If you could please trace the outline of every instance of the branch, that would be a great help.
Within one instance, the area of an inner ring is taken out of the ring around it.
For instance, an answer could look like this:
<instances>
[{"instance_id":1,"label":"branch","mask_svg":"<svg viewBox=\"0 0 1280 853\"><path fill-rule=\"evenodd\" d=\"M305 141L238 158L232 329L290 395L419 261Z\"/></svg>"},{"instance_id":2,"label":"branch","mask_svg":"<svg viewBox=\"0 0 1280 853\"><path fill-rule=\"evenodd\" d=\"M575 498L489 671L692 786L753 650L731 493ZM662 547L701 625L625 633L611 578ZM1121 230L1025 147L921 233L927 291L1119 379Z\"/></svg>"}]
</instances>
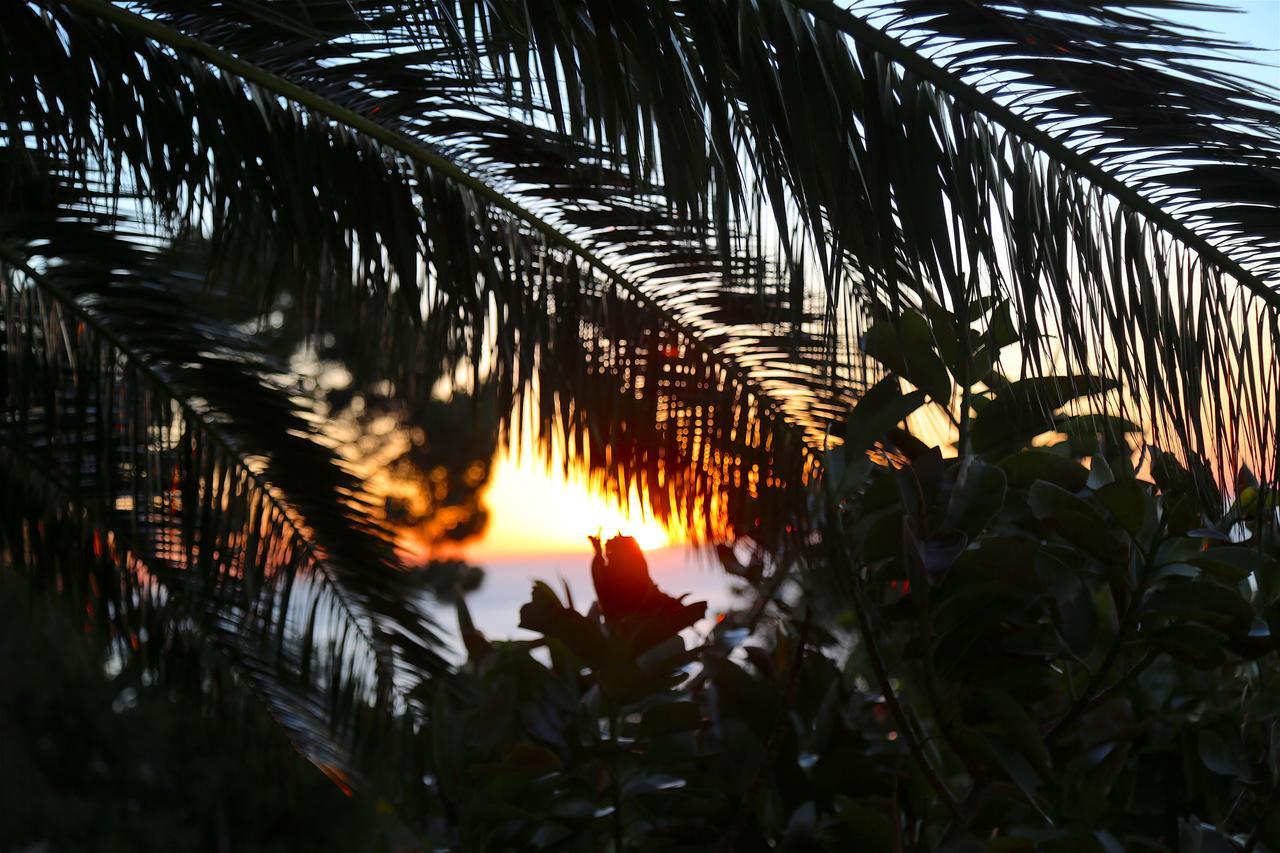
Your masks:
<instances>
[{"instance_id":1,"label":"branch","mask_svg":"<svg viewBox=\"0 0 1280 853\"><path fill-rule=\"evenodd\" d=\"M1014 135L1036 147L1054 161L1072 170L1164 230L1236 280L1271 308L1280 309L1280 294L1198 233L1125 182L1005 105L856 15L828 0L788 0L793 4L857 41L870 47L955 99L957 106L985 117Z\"/></svg>"},{"instance_id":2,"label":"branch","mask_svg":"<svg viewBox=\"0 0 1280 853\"><path fill-rule=\"evenodd\" d=\"M696 343L734 381L746 389L777 424L796 429L775 400L738 363L703 341L690 325L578 240L469 172L444 155L316 93L192 36L103 0L39 0L43 6L55 2L132 31L175 50L196 55L210 65L327 118L376 141L462 185L497 208L507 212L550 241L580 258L583 262ZM809 453L809 445L801 430L801 445Z\"/></svg>"}]
</instances>

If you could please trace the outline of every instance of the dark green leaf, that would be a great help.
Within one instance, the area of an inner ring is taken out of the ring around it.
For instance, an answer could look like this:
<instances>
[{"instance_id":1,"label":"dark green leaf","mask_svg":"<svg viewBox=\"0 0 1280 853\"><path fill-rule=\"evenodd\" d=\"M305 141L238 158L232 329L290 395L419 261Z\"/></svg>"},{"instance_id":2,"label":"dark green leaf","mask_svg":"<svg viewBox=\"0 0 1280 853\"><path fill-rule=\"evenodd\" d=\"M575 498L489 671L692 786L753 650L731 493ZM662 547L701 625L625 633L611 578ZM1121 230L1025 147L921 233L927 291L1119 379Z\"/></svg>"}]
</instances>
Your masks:
<instances>
[{"instance_id":1,"label":"dark green leaf","mask_svg":"<svg viewBox=\"0 0 1280 853\"><path fill-rule=\"evenodd\" d=\"M896 321L881 321L872 326L865 334L862 341L863 350L882 364L892 373L905 379L927 394L936 402L946 405L950 403L953 388L951 377L938 353L928 321L918 312L908 310Z\"/></svg>"},{"instance_id":2,"label":"dark green leaf","mask_svg":"<svg viewBox=\"0 0 1280 853\"><path fill-rule=\"evenodd\" d=\"M1096 490L1098 500L1116 519L1129 534L1136 537L1145 531L1150 531L1155 527L1157 507L1146 488L1138 481L1133 479L1117 480Z\"/></svg>"},{"instance_id":3,"label":"dark green leaf","mask_svg":"<svg viewBox=\"0 0 1280 853\"><path fill-rule=\"evenodd\" d=\"M1210 729L1202 729L1197 736L1198 752L1203 763L1212 772L1246 781L1252 778L1252 770L1241 746L1236 738L1227 738Z\"/></svg>"},{"instance_id":4,"label":"dark green leaf","mask_svg":"<svg viewBox=\"0 0 1280 853\"><path fill-rule=\"evenodd\" d=\"M639 735L643 737L651 737L693 730L703 727L707 723L700 707L696 702L664 702L649 708L643 713L638 730Z\"/></svg>"},{"instance_id":5,"label":"dark green leaf","mask_svg":"<svg viewBox=\"0 0 1280 853\"><path fill-rule=\"evenodd\" d=\"M943 525L963 531L971 538L976 537L990 522L1002 508L1005 500L1006 484L1005 472L1000 468L989 464L974 456L968 456L961 461Z\"/></svg>"},{"instance_id":6,"label":"dark green leaf","mask_svg":"<svg viewBox=\"0 0 1280 853\"><path fill-rule=\"evenodd\" d=\"M1009 478L1010 485L1020 488L1028 488L1038 480L1043 480L1057 485L1070 492L1076 492L1084 488L1089 472L1075 460L1051 451L1034 449L1030 449L1009 456L1000 462L1000 467L1005 471Z\"/></svg>"},{"instance_id":7,"label":"dark green leaf","mask_svg":"<svg viewBox=\"0 0 1280 853\"><path fill-rule=\"evenodd\" d=\"M1241 636L1249 634L1253 621L1253 611L1249 604L1236 592L1209 581L1172 581L1154 595L1144 608L1145 616L1158 621L1181 619L1190 619L1223 631L1229 635Z\"/></svg>"}]
</instances>

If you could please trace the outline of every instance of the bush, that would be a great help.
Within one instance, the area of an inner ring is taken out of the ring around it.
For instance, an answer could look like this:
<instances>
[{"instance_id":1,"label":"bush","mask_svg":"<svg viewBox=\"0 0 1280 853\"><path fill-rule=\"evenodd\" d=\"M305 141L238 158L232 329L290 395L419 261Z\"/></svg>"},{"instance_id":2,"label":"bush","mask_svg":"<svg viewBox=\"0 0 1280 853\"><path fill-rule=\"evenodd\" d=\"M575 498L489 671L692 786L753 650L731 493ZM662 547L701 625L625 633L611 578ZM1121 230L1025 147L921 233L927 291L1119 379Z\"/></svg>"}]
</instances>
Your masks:
<instances>
[{"instance_id":1,"label":"bush","mask_svg":"<svg viewBox=\"0 0 1280 853\"><path fill-rule=\"evenodd\" d=\"M889 371L850 414L843 445L826 458L821 537L743 565L725 548L725 566L750 581L754 597L686 644L700 609L654 591L636 595L649 605L622 615L606 606L622 572L633 590L653 585L622 542L597 558L593 575L605 606L580 613L542 584L522 612L522 625L541 634L534 642L493 643L469 631L470 661L435 699L433 758L439 802L432 838L464 850L560 847L568 849L1019 850L1215 850L1280 848L1280 812L1274 808L1280 775L1280 680L1270 665L1279 590L1272 495L1243 471L1233 504L1223 507L1203 461L1181 462L1155 448L1131 448L1136 427L1120 418L1087 414L1086 401L1108 387L1088 377L1007 378L990 355L1004 345L998 305L974 329L963 374L920 317L928 346L910 340L911 322L873 328L867 348ZM951 394L960 395L959 454L950 457L899 426L918 409Z\"/></svg>"}]
</instances>

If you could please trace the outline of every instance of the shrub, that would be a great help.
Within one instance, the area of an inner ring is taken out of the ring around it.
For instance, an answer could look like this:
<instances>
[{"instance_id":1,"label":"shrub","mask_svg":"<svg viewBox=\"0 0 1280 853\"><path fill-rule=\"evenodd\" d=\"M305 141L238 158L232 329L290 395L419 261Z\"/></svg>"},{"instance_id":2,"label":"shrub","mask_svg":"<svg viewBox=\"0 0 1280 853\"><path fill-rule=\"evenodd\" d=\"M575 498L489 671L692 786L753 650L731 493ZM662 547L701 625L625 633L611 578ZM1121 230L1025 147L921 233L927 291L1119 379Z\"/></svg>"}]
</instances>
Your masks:
<instances>
[{"instance_id":1,"label":"shrub","mask_svg":"<svg viewBox=\"0 0 1280 853\"><path fill-rule=\"evenodd\" d=\"M850 413L842 445L827 456L822 537L743 564L722 548L726 567L750 582L747 604L700 633L687 631L702 611L659 593L635 594L650 605L620 617L594 605L584 614L539 583L521 621L538 640L494 643L469 633L470 660L435 700L433 758L440 805L432 833L461 848L908 850L1245 850L1279 845L1280 679L1267 663L1280 610L1272 494L1243 471L1231 506L1220 506L1205 463L1130 444L1137 427L1118 417L1090 415L1085 404L1100 383L1070 376L1012 379L982 350L1000 351L1000 323L975 324L965 388L952 385L956 371L936 345L894 362L910 323L872 330L870 350L888 371ZM961 397L960 452L950 457L900 426L945 391ZM594 564L598 591L621 571L651 586L642 564L614 559L610 550Z\"/></svg>"}]
</instances>

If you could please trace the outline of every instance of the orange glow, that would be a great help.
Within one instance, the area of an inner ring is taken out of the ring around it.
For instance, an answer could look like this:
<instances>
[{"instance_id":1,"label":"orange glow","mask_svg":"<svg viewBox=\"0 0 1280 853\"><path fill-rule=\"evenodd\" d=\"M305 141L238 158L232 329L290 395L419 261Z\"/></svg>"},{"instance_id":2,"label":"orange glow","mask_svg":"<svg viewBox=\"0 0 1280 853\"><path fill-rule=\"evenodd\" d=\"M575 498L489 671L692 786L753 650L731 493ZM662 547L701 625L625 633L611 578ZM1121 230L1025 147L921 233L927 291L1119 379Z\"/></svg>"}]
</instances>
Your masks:
<instances>
[{"instance_id":1,"label":"orange glow","mask_svg":"<svg viewBox=\"0 0 1280 853\"><path fill-rule=\"evenodd\" d=\"M530 447L526 446L517 451L512 448L501 450L495 460L492 476L483 501L490 510L490 522L482 538L459 549L470 559L527 554L569 553L580 554L588 547L587 536L600 534L608 537L618 533L634 537L643 550L651 550L683 542L683 537L677 532L671 531L641 507L641 501L633 498L629 510L624 510L592 489L580 476L572 475L566 480L560 458L553 459L548 467Z\"/></svg>"}]
</instances>

